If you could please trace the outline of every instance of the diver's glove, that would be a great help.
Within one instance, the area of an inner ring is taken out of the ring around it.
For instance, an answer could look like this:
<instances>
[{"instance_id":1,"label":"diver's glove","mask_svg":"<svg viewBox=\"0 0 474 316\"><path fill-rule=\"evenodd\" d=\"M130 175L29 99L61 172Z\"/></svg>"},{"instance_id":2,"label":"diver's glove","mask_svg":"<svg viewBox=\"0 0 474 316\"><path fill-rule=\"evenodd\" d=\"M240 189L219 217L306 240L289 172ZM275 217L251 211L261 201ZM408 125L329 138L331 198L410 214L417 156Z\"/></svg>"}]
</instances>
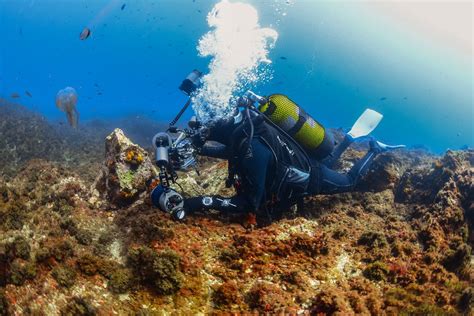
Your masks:
<instances>
[{"instance_id":1,"label":"diver's glove","mask_svg":"<svg viewBox=\"0 0 474 316\"><path fill-rule=\"evenodd\" d=\"M170 214L175 220L182 220L185 218L186 214L184 207L184 199L179 193L174 190L170 188L165 187L160 184L153 189L150 196L153 205L159 208L163 211Z\"/></svg>"}]
</instances>

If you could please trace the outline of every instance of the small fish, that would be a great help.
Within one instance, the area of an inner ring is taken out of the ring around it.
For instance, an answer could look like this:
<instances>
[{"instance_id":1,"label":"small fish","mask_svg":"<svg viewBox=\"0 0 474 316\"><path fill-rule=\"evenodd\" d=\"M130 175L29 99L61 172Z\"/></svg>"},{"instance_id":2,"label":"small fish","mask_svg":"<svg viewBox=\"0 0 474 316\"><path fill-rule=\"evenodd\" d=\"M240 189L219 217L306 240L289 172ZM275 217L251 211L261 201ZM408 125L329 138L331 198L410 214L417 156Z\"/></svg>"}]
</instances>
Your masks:
<instances>
[{"instance_id":1,"label":"small fish","mask_svg":"<svg viewBox=\"0 0 474 316\"><path fill-rule=\"evenodd\" d=\"M287 57L283 56L281 56L280 59L285 60L287 60Z\"/></svg>"},{"instance_id":2,"label":"small fish","mask_svg":"<svg viewBox=\"0 0 474 316\"><path fill-rule=\"evenodd\" d=\"M121 7L121 10L124 10L126 6L125 2Z\"/></svg>"},{"instance_id":3,"label":"small fish","mask_svg":"<svg viewBox=\"0 0 474 316\"><path fill-rule=\"evenodd\" d=\"M16 98L20 98L20 95L17 93L12 93L11 96L11 98L16 99Z\"/></svg>"},{"instance_id":4,"label":"small fish","mask_svg":"<svg viewBox=\"0 0 474 316\"><path fill-rule=\"evenodd\" d=\"M28 91L26 89L25 93L27 96L31 98L32 96L32 94Z\"/></svg>"},{"instance_id":5,"label":"small fish","mask_svg":"<svg viewBox=\"0 0 474 316\"><path fill-rule=\"evenodd\" d=\"M384 101L388 98L385 97L383 97L379 99L381 100L379 101Z\"/></svg>"},{"instance_id":6,"label":"small fish","mask_svg":"<svg viewBox=\"0 0 474 316\"><path fill-rule=\"evenodd\" d=\"M87 27L86 26L80 34L80 40L84 40L88 38L91 34L91 30Z\"/></svg>"}]
</instances>

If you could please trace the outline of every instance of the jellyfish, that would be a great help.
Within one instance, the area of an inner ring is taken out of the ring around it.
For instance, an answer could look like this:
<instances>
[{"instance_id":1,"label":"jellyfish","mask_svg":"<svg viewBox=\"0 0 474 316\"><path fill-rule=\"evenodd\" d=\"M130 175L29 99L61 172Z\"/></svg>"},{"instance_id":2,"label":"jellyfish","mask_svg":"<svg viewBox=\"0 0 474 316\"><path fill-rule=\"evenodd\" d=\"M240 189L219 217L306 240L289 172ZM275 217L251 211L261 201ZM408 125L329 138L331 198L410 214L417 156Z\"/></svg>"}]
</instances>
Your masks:
<instances>
[{"instance_id":1,"label":"jellyfish","mask_svg":"<svg viewBox=\"0 0 474 316\"><path fill-rule=\"evenodd\" d=\"M67 119L70 125L74 128L76 128L78 124L78 120L79 114L76 108L77 98L77 94L75 89L71 87L66 87L58 92L56 96L56 106L62 111L66 113Z\"/></svg>"}]
</instances>

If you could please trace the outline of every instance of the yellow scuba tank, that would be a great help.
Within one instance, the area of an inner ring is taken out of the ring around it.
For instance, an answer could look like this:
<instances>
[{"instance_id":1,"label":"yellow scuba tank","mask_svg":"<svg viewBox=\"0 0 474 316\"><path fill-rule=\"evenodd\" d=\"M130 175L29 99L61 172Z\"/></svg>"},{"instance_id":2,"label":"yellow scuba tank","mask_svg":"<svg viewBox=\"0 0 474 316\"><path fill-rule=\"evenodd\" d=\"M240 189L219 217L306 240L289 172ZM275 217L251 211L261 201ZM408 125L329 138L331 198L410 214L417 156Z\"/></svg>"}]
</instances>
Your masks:
<instances>
[{"instance_id":1,"label":"yellow scuba tank","mask_svg":"<svg viewBox=\"0 0 474 316\"><path fill-rule=\"evenodd\" d=\"M266 115L270 120L282 129L294 139L298 142L301 147L306 151L311 158L319 160L325 158L332 152L334 145L332 134L326 130L323 126L306 113L303 109L285 95L279 94L274 94L267 97L267 102L258 107L259 111Z\"/></svg>"}]
</instances>

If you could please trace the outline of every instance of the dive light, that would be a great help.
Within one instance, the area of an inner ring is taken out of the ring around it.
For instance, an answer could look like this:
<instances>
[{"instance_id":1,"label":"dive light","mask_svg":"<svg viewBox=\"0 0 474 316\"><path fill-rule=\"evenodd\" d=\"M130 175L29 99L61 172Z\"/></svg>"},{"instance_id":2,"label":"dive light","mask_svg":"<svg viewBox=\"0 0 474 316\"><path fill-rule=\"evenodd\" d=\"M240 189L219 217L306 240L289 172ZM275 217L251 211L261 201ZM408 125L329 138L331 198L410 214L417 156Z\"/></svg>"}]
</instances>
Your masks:
<instances>
[{"instance_id":1,"label":"dive light","mask_svg":"<svg viewBox=\"0 0 474 316\"><path fill-rule=\"evenodd\" d=\"M202 76L202 72L198 70L194 69L182 82L179 88L182 92L189 96L201 85L201 81L200 80Z\"/></svg>"}]
</instances>

